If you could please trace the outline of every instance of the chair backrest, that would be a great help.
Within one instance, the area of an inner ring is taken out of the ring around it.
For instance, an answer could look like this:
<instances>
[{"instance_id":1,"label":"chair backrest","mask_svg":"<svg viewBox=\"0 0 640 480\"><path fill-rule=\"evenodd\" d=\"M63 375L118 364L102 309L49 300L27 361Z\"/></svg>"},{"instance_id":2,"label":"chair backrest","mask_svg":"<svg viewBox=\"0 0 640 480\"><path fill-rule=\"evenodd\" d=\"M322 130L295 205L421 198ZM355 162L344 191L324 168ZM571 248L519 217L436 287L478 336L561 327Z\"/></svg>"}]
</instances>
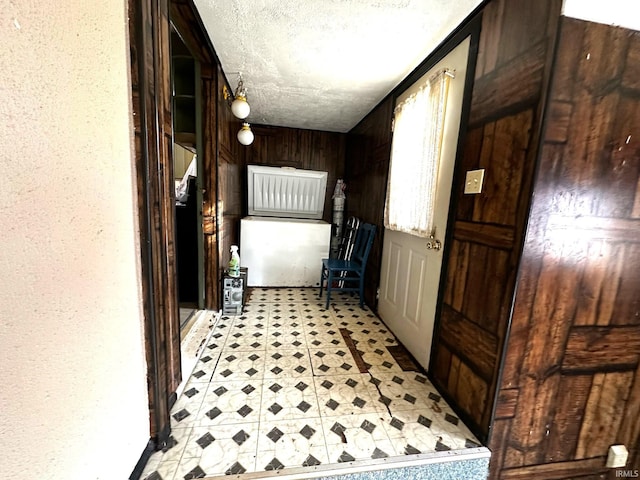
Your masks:
<instances>
[{"instance_id":1,"label":"chair backrest","mask_svg":"<svg viewBox=\"0 0 640 480\"><path fill-rule=\"evenodd\" d=\"M346 228L343 235L339 246L337 259L350 260L354 246L358 229L361 222L359 218L351 216L346 223Z\"/></svg>"},{"instance_id":2,"label":"chair backrest","mask_svg":"<svg viewBox=\"0 0 640 480\"><path fill-rule=\"evenodd\" d=\"M358 263L364 269L375 237L376 225L365 223L361 223L358 229L355 242L352 253L351 261Z\"/></svg>"}]
</instances>

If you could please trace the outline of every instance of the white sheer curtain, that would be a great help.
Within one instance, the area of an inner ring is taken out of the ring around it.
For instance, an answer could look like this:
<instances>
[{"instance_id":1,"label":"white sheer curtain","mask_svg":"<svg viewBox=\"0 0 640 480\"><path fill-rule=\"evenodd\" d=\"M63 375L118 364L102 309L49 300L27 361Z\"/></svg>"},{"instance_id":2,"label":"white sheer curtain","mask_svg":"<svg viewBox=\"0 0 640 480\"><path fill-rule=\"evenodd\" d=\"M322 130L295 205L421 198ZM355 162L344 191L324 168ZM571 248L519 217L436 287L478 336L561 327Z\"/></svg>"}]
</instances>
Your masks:
<instances>
[{"instance_id":1,"label":"white sheer curtain","mask_svg":"<svg viewBox=\"0 0 640 480\"><path fill-rule=\"evenodd\" d=\"M394 128L384 221L386 228L424 237L430 236L434 230L433 219L435 199L449 83L451 75L446 69L433 74L419 90L397 105L394 112Z\"/></svg>"}]
</instances>

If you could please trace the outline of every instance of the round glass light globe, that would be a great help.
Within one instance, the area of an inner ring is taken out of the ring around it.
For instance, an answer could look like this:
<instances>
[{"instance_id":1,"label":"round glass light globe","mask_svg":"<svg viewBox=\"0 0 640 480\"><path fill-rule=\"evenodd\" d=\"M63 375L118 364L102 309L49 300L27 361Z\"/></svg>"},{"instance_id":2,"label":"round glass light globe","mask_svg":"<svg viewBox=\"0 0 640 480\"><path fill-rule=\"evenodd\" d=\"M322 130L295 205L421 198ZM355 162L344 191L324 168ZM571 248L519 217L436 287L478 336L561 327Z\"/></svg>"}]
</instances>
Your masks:
<instances>
[{"instance_id":1,"label":"round glass light globe","mask_svg":"<svg viewBox=\"0 0 640 480\"><path fill-rule=\"evenodd\" d=\"M252 143L254 139L254 135L250 128L249 123L244 123L242 127L237 134L237 139L241 144L246 146Z\"/></svg>"},{"instance_id":2,"label":"round glass light globe","mask_svg":"<svg viewBox=\"0 0 640 480\"><path fill-rule=\"evenodd\" d=\"M250 106L244 97L238 96L233 102L231 106L232 113L236 118L243 119L249 115L250 111Z\"/></svg>"}]
</instances>

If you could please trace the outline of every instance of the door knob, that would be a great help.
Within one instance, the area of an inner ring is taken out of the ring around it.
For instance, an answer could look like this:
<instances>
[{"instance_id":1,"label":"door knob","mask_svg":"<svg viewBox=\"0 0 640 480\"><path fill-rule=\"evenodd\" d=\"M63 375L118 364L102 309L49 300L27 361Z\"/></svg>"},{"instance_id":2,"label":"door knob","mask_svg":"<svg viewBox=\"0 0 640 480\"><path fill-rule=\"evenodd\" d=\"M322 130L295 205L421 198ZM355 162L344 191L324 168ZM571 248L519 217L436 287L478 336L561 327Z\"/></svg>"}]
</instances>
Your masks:
<instances>
[{"instance_id":1,"label":"door knob","mask_svg":"<svg viewBox=\"0 0 640 480\"><path fill-rule=\"evenodd\" d=\"M439 251L442 247L442 245L440 241L436 239L434 235L430 235L429 239L427 242L426 247L428 250L432 250Z\"/></svg>"}]
</instances>

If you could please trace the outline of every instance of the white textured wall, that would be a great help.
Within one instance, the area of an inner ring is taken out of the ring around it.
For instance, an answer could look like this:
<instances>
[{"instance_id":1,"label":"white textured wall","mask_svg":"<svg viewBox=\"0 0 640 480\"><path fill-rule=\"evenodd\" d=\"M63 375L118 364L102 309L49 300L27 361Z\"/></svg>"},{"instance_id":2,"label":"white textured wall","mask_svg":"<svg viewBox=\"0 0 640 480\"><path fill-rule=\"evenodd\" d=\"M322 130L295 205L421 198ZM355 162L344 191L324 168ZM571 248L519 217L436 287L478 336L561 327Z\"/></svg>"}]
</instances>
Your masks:
<instances>
[{"instance_id":1,"label":"white textured wall","mask_svg":"<svg viewBox=\"0 0 640 480\"><path fill-rule=\"evenodd\" d=\"M563 13L565 16L606 24L619 26L636 30L640 30L640 0L564 0L563 9Z\"/></svg>"},{"instance_id":2,"label":"white textured wall","mask_svg":"<svg viewBox=\"0 0 640 480\"><path fill-rule=\"evenodd\" d=\"M0 277L0 477L75 480L99 479L116 480L127 479L149 438L148 419L133 189L126 8L123 0L7 0L0 10Z\"/></svg>"}]
</instances>

